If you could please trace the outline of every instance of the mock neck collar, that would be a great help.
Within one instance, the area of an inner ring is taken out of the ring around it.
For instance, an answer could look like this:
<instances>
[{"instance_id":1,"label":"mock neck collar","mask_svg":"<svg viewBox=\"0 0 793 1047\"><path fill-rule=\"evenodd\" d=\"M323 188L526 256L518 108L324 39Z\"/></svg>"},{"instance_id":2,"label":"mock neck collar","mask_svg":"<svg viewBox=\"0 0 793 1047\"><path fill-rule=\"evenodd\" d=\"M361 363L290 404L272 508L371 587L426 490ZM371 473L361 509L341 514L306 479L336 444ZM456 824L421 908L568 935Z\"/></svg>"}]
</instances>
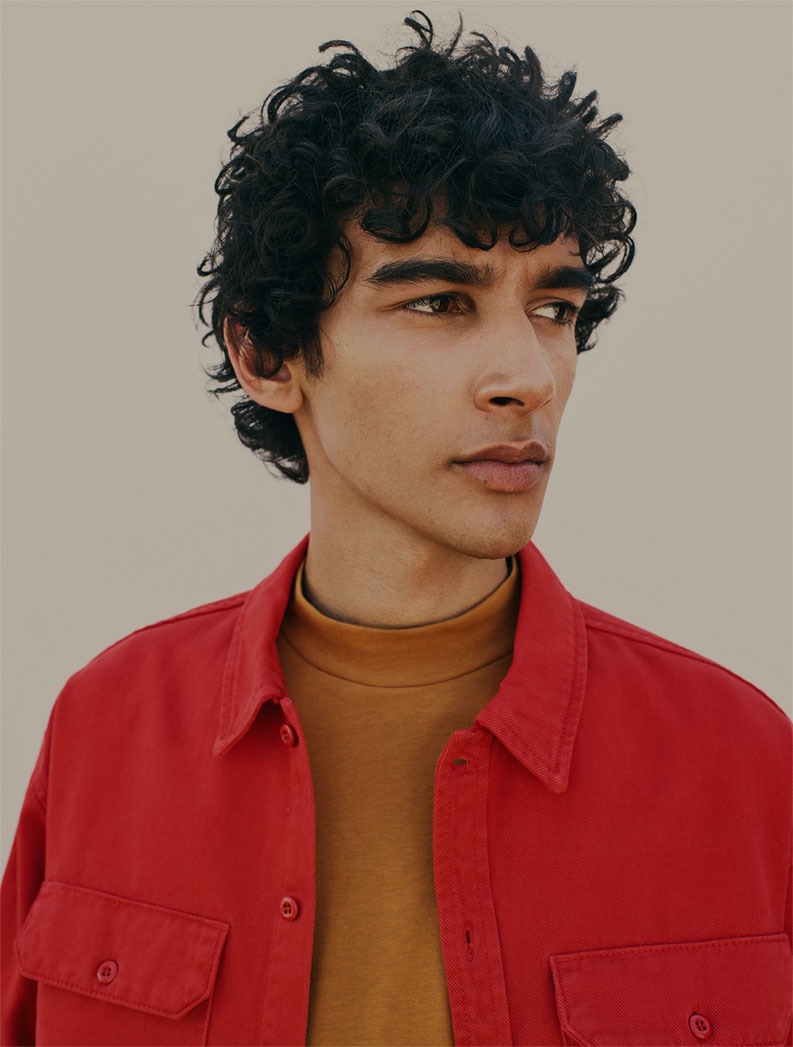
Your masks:
<instances>
[{"instance_id":1,"label":"mock neck collar","mask_svg":"<svg viewBox=\"0 0 793 1047\"><path fill-rule=\"evenodd\" d=\"M396 628L376 628L347 623L328 617L309 602L303 590L304 562L299 566L294 582L292 596L280 628L280 634L304 660L326 673L361 684L382 687L425 686L466 675L511 653L520 600L519 573L513 563L509 574L492 593L467 611L448 619L419 626Z\"/></svg>"},{"instance_id":2,"label":"mock neck collar","mask_svg":"<svg viewBox=\"0 0 793 1047\"><path fill-rule=\"evenodd\" d=\"M491 732L523 766L556 793L567 789L574 742L583 703L586 680L586 634L582 612L535 547L531 543L518 554L520 570L520 602L512 663L498 690L476 719L475 725ZM307 551L308 535L263 582L248 593L241 607L229 651L223 679L219 730L214 747L215 756L225 755L247 733L264 702L289 700L275 642L290 600L294 579Z\"/></svg>"}]
</instances>

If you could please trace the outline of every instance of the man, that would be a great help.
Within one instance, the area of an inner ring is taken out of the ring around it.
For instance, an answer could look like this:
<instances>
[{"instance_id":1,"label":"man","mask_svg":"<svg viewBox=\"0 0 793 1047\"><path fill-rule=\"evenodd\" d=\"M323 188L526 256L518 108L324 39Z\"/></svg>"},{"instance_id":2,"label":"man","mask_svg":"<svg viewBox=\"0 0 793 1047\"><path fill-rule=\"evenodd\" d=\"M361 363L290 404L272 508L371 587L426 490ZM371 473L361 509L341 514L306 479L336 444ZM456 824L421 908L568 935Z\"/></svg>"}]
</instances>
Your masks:
<instances>
[{"instance_id":1,"label":"man","mask_svg":"<svg viewBox=\"0 0 793 1047\"><path fill-rule=\"evenodd\" d=\"M71 679L57 701L24 806L4 888L4 1043L121 1043L782 1043L790 1040L790 723L771 701L725 669L572 599L531 543L579 353L619 301L614 283L632 261L634 210L618 188L629 170L604 139L619 117L598 120L594 93L576 100L574 75L546 84L534 53L497 50L483 37L437 45L428 18L407 18L418 39L380 72L348 44L274 93L263 115L232 129L232 154L219 179L218 239L203 265L202 304L223 355L214 376L219 388L244 391L233 410L241 440L287 476L311 483L311 534L252 592L188 612L123 639Z\"/></svg>"}]
</instances>

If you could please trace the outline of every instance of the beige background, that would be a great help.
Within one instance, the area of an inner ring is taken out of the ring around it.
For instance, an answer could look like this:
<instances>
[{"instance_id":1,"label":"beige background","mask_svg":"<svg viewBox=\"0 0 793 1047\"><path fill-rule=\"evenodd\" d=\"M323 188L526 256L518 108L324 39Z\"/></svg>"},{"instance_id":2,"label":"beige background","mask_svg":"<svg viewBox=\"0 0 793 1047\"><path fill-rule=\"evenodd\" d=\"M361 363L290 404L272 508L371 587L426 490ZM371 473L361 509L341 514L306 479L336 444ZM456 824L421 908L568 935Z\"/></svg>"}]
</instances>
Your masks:
<instances>
[{"instance_id":1,"label":"beige background","mask_svg":"<svg viewBox=\"0 0 793 1047\"><path fill-rule=\"evenodd\" d=\"M210 402L204 391L201 350L190 307L198 285L193 269L210 242L214 212L212 185L225 149L227 128L277 82L315 60L318 42L348 36L368 50L392 47L408 2L7 2L3 8L3 326L4 460L3 859L51 705L65 678L106 645L138 626L250 586L271 569L307 528L307 490L273 479L233 437L226 406ZM554 72L576 63L582 92L597 87L606 113L619 109L627 118L619 137L635 170L631 191L640 211L637 261L625 284L628 299L581 366L537 542L570 589L582 598L714 658L752 680L790 710L790 236L791 8L786 2L568 2L460 3L470 28L496 27L514 46L531 42ZM457 5L425 1L429 15L449 25Z\"/></svg>"}]
</instances>

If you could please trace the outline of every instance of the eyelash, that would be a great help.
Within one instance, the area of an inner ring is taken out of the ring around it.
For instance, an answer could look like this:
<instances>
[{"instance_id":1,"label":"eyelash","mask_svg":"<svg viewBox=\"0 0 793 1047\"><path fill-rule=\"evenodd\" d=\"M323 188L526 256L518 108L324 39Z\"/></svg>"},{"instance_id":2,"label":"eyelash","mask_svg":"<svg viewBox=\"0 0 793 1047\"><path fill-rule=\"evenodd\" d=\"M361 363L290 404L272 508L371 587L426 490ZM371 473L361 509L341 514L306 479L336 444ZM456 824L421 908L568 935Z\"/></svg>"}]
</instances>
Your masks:
<instances>
[{"instance_id":1,"label":"eyelash","mask_svg":"<svg viewBox=\"0 0 793 1047\"><path fill-rule=\"evenodd\" d=\"M435 310L429 313L418 310L415 306L433 303L460 303L459 295L451 293L443 293L416 299L404 305L403 309L407 312L412 312L418 315L448 315L445 311ZM562 327L573 326L577 320L580 309L570 303L564 301L546 302L541 308L551 307L559 311L559 316L550 322Z\"/></svg>"}]
</instances>

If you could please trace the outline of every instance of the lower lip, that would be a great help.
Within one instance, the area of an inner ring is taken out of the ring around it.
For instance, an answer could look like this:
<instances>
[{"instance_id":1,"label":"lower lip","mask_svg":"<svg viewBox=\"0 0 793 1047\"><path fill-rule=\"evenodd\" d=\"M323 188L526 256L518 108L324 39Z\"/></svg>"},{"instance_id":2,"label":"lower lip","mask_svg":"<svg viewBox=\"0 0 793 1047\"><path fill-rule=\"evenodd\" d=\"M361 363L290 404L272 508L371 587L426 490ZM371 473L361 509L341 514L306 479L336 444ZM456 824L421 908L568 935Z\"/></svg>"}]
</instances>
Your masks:
<instances>
[{"instance_id":1,"label":"lower lip","mask_svg":"<svg viewBox=\"0 0 793 1047\"><path fill-rule=\"evenodd\" d=\"M468 474L478 480L491 490L505 492L516 492L528 490L535 485L542 476L544 464L532 461L509 463L492 460L456 463Z\"/></svg>"}]
</instances>

